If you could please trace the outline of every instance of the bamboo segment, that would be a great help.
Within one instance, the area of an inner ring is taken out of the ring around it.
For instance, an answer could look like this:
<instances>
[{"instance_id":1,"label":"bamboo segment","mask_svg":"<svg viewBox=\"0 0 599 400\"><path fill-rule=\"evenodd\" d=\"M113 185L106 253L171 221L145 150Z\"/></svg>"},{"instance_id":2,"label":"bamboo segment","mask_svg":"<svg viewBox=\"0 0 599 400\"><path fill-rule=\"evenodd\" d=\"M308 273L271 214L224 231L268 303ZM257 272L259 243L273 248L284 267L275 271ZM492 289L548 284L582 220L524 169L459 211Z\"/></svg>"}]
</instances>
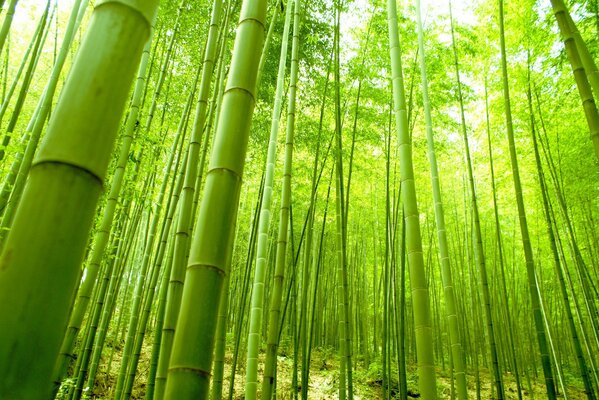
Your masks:
<instances>
[{"instance_id":1,"label":"bamboo segment","mask_svg":"<svg viewBox=\"0 0 599 400\"><path fill-rule=\"evenodd\" d=\"M591 139L593 143L596 157L599 161L599 112L592 93L591 84L596 84L595 90L599 90L599 84L596 71L585 70L585 68L589 69L594 63L589 58L588 52L581 52L585 57L587 67L583 66L579 49L585 43L580 39L576 42L576 33L576 29L570 17L563 0L551 0L553 10L559 26L560 31L562 35L567 54L571 64L573 73L582 103L590 134ZM589 77L593 78L589 84ZM599 91L596 95L599 96Z\"/></svg>"}]
</instances>

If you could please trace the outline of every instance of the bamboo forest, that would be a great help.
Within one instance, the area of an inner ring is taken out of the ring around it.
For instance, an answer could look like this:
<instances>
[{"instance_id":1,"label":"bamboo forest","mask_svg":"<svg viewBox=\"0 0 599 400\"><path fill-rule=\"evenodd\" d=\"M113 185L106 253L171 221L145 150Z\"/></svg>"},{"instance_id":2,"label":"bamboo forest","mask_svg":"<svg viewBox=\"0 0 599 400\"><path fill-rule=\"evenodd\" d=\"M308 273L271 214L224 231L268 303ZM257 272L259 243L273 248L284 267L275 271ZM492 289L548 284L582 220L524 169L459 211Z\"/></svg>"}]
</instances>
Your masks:
<instances>
[{"instance_id":1,"label":"bamboo forest","mask_svg":"<svg viewBox=\"0 0 599 400\"><path fill-rule=\"evenodd\" d=\"M599 0L0 0L0 400L159 399L269 400L438 399L599 399Z\"/></svg>"}]
</instances>

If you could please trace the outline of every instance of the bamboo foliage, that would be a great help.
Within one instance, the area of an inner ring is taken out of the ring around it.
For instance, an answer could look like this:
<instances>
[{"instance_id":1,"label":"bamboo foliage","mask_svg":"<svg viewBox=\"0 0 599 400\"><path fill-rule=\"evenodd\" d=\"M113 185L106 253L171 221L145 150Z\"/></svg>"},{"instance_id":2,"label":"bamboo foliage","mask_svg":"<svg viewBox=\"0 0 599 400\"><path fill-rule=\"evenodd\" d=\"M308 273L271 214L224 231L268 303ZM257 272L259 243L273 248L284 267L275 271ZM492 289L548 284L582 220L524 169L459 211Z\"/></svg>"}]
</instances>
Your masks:
<instances>
[{"instance_id":1,"label":"bamboo foliage","mask_svg":"<svg viewBox=\"0 0 599 400\"><path fill-rule=\"evenodd\" d=\"M48 2L40 20L38 27L34 35L18 72L0 111L0 122L8 106L12 95L15 89L21 73L27 59L27 57L33 45L33 53L28 65L21 88L8 125L4 137L0 151L0 161L4 158L6 148L9 144L16 125L35 71L41 54L41 50L49 32L49 29L46 29L46 25L50 25L55 11L57 7L52 7L52 15L49 14L50 8L50 2Z\"/></svg>"},{"instance_id":2,"label":"bamboo foliage","mask_svg":"<svg viewBox=\"0 0 599 400\"><path fill-rule=\"evenodd\" d=\"M32 49L39 39L37 38L43 34L46 23L48 19L45 11L39 21L39 22L22 59L8 92L4 91L4 98L0 110L0 120L1 122L9 106L11 98L15 91L29 57L32 53ZM10 139L6 137L6 133L2 145L1 151L2 159L4 158L6 147ZM28 81L27 74L23 81ZM38 56L34 50L33 57Z\"/></svg>"}]
</instances>

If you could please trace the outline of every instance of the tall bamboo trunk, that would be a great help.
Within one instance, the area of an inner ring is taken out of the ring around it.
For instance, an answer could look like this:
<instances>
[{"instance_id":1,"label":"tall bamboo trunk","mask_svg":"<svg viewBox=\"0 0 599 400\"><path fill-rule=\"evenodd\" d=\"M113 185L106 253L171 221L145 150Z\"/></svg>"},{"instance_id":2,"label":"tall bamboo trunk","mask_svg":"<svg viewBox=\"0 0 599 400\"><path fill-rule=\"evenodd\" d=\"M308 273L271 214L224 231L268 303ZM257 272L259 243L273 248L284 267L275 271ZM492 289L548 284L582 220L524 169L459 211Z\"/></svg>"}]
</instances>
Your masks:
<instances>
[{"instance_id":1,"label":"tall bamboo trunk","mask_svg":"<svg viewBox=\"0 0 599 400\"><path fill-rule=\"evenodd\" d=\"M395 120L399 144L401 181L405 224L407 235L407 251L408 255L414 317L414 326L416 334L416 344L418 359L419 388L423 398L433 400L437 397L436 384L430 304L428 287L425 274L420 230L420 226L412 157L411 142L409 136L400 47L399 46L398 24L395 0L388 0L388 24L390 44Z\"/></svg>"},{"instance_id":2,"label":"tall bamboo trunk","mask_svg":"<svg viewBox=\"0 0 599 400\"><path fill-rule=\"evenodd\" d=\"M505 42L504 13L504 0L499 0L499 13L501 60L501 64L506 123L511 165L517 204L523 246L526 263L526 268L533 315L537 339L541 355L542 364L545 380L546 389L548 398L552 400L556 398L555 386L551 364L545 329L542 318L540 301L535 273L535 266L523 198L520 177L512 120L507 66Z\"/></svg>"},{"instance_id":3,"label":"tall bamboo trunk","mask_svg":"<svg viewBox=\"0 0 599 400\"><path fill-rule=\"evenodd\" d=\"M255 101L256 78L258 67L257 57L264 39L264 24L266 5L265 0L244 0L234 47L229 76L212 152L210 168L207 175L204 195L202 199L190 252L181 308L176 327L165 394L167 398L188 399L207 397L218 311L224 277L229 272L232 244L248 137ZM197 344L192 350L188 345L189 341ZM230 118L233 113L237 118Z\"/></svg>"},{"instance_id":4,"label":"tall bamboo trunk","mask_svg":"<svg viewBox=\"0 0 599 400\"><path fill-rule=\"evenodd\" d=\"M58 355L79 274L79 270L116 136L119 122L132 80L158 6L158 1L149 1L142 5L134 1L100 1L96 6L90 24L62 93L61 100L52 116L44 142L34 163L1 257L3 266L0 276L0 325L14 327L0 332L0 354L11 355L2 357L0 390L6 397L35 399L49 396L52 368Z\"/></svg>"}]
</instances>

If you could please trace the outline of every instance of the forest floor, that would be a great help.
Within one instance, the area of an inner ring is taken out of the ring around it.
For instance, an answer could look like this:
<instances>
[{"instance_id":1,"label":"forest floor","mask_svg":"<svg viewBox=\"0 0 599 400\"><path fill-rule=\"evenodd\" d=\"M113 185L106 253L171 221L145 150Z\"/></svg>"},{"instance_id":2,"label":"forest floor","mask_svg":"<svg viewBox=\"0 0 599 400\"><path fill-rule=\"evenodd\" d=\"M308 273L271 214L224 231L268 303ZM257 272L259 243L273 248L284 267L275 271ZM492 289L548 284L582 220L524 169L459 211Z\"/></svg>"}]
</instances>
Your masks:
<instances>
[{"instance_id":1,"label":"forest floor","mask_svg":"<svg viewBox=\"0 0 599 400\"><path fill-rule=\"evenodd\" d=\"M316 400L338 399L338 361L336 352L330 349L315 349L312 354L309 391L309 398ZM367 369L365 363L359 360L353 374L354 400L383 399L382 368L380 361L372 362ZM103 360L98 373L94 393L89 399L105 400L112 399L114 387L118 376L122 350L119 346L115 352L110 372L106 373L107 360ZM290 353L278 356L277 385L277 400L292 400L293 357ZM144 344L131 399L144 399L149 368L151 347ZM538 376L532 383L532 394L528 383L524 382L523 399L545 399L545 391L542 376ZM440 399L451 399L451 381L449 373L438 368L437 373L438 394ZM492 377L488 369L480 369L480 400L494 399L491 393ZM234 382L234 400L244 400L245 365L238 365ZM576 385L566 385L567 399L572 400L586 399L581 383L575 381ZM418 398L417 373L415 366L409 366L407 378L409 393ZM225 359L225 380L223 386L223 398L228 398L230 369L233 359L232 354L227 353ZM516 383L511 375L506 375L505 382L506 399L517 399ZM467 376L469 399L477 399L476 376L470 372ZM393 399L398 397L397 372L393 366L390 391ZM262 373L264 352L260 354L259 377ZM244 354L240 354L240 364L244 364ZM300 380L301 371L297 371ZM557 398L565 398L562 394Z\"/></svg>"}]
</instances>

